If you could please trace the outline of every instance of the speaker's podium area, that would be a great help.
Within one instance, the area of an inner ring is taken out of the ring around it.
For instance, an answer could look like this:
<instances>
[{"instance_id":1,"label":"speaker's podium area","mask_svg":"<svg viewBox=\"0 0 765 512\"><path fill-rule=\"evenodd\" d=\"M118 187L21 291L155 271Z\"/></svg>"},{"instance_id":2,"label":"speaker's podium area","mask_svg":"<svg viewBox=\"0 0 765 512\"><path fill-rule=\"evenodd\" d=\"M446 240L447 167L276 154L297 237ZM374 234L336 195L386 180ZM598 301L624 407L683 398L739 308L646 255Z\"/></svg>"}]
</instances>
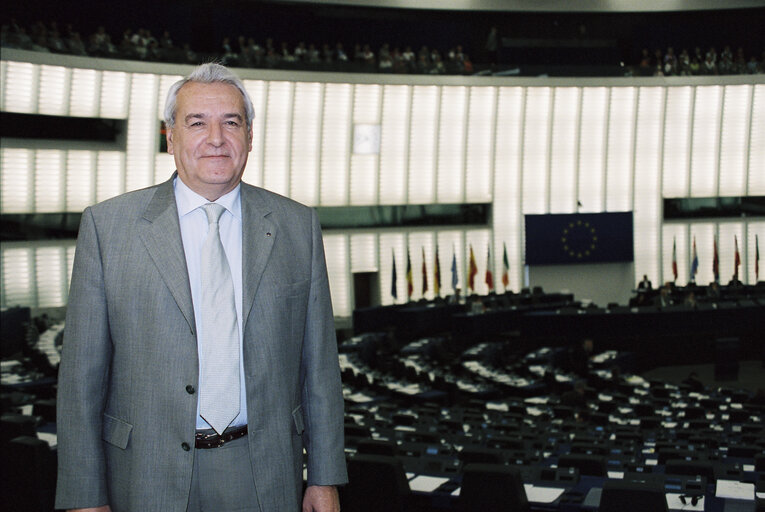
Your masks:
<instances>
[{"instance_id":1,"label":"speaker's podium area","mask_svg":"<svg viewBox=\"0 0 765 512\"><path fill-rule=\"evenodd\" d=\"M614 305L604 311L582 306L573 296L534 290L481 297L483 309L476 309L468 296L466 303L423 302L357 310L356 332L340 333L339 354L345 404L345 438L350 483L340 490L343 511L622 511L700 510L720 512L763 510L765 486L765 371L762 366L765 344L765 295L761 286L750 286L737 299L682 311L658 307L651 311ZM64 328L62 308L35 312L24 306L2 310L2 453L4 510L52 511L55 485L56 451L55 404L57 370ZM687 328L691 323L701 324L717 311L745 325L723 322L701 334ZM665 326L654 334L631 327L638 322ZM566 327L554 338L543 325L557 324ZM582 324L595 334L581 338Z\"/></svg>"}]
</instances>

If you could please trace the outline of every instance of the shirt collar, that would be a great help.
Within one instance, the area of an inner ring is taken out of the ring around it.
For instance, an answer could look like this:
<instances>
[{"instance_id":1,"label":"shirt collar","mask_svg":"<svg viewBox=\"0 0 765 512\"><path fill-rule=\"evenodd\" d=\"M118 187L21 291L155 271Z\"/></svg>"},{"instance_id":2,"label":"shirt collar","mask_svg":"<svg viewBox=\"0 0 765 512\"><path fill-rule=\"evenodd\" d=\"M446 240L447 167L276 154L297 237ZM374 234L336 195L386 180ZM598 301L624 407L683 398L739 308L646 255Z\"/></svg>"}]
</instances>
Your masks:
<instances>
[{"instance_id":1,"label":"shirt collar","mask_svg":"<svg viewBox=\"0 0 765 512\"><path fill-rule=\"evenodd\" d=\"M174 180L174 186L176 202L179 214L182 217L206 204L211 202L191 189L190 189L177 175ZM232 190L219 198L214 202L223 206L237 219L241 221L241 194L240 196L241 182Z\"/></svg>"}]
</instances>

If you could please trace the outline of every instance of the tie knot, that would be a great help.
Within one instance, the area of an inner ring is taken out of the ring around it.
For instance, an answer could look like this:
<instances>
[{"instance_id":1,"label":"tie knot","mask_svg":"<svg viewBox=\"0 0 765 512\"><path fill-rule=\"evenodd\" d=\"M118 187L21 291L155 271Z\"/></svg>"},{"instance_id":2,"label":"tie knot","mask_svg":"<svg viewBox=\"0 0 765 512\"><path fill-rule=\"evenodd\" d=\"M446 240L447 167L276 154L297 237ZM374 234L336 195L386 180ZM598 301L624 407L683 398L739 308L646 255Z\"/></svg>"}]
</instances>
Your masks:
<instances>
[{"instance_id":1,"label":"tie knot","mask_svg":"<svg viewBox=\"0 0 765 512\"><path fill-rule=\"evenodd\" d=\"M225 207L219 204L215 203L208 203L202 206L207 216L208 224L217 224L222 214L225 211Z\"/></svg>"}]
</instances>

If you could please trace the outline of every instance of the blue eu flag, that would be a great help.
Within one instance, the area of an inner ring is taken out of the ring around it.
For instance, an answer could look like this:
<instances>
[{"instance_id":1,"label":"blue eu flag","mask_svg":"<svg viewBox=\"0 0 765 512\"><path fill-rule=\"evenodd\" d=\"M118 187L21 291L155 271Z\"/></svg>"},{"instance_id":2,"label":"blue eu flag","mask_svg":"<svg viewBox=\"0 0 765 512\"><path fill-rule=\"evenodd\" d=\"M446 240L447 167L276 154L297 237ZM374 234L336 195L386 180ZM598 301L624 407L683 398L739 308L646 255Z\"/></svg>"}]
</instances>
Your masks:
<instances>
[{"instance_id":1,"label":"blue eu flag","mask_svg":"<svg viewBox=\"0 0 765 512\"><path fill-rule=\"evenodd\" d=\"M570 214L525 215L526 247L526 264L531 265L586 263L627 262L634 261L633 244L633 212L619 212L617 213Z\"/></svg>"}]
</instances>

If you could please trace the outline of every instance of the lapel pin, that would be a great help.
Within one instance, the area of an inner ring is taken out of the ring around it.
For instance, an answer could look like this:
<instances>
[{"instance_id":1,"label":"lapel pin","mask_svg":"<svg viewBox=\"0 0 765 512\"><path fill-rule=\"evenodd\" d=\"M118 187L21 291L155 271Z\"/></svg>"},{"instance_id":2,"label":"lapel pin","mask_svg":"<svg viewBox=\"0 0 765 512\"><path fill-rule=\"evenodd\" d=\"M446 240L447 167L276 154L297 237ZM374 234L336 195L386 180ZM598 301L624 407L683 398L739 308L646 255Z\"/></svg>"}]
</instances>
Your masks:
<instances>
[{"instance_id":1,"label":"lapel pin","mask_svg":"<svg viewBox=\"0 0 765 512\"><path fill-rule=\"evenodd\" d=\"M267 237L271 237L271 235L272 237L271 232L267 232L266 235Z\"/></svg>"}]
</instances>

